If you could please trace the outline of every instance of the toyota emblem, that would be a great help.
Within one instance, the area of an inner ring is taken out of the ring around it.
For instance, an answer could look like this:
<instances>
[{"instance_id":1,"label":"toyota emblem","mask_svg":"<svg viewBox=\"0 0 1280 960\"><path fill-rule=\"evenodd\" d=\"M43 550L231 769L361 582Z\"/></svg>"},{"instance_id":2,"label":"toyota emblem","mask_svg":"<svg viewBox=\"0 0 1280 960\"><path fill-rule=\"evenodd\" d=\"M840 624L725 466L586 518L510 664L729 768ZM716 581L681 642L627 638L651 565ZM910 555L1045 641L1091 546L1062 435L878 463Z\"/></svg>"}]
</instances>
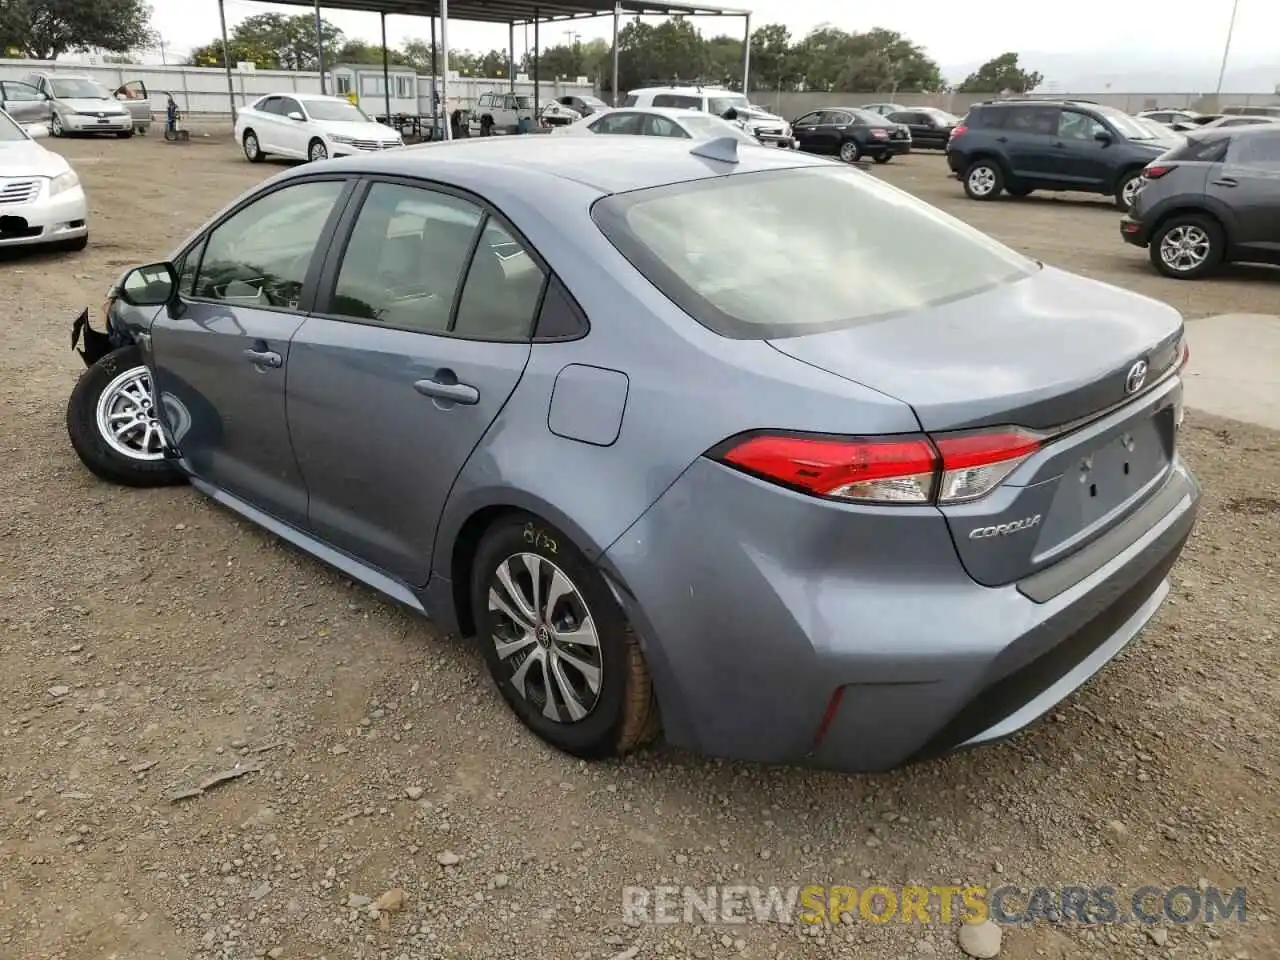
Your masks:
<instances>
[{"instance_id":1,"label":"toyota emblem","mask_svg":"<svg viewBox=\"0 0 1280 960\"><path fill-rule=\"evenodd\" d=\"M1139 360L1130 367L1125 382L1125 391L1127 395L1132 395L1141 390L1145 383L1149 366L1145 360Z\"/></svg>"}]
</instances>

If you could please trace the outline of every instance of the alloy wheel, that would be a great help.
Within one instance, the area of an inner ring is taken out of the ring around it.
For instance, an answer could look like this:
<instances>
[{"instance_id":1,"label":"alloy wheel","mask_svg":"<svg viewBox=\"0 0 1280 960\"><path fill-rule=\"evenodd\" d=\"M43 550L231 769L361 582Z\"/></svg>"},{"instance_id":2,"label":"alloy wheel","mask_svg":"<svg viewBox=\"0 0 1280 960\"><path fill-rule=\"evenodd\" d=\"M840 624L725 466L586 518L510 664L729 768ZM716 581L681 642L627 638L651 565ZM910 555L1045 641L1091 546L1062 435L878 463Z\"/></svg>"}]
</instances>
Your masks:
<instances>
[{"instance_id":1,"label":"alloy wheel","mask_svg":"<svg viewBox=\"0 0 1280 960\"><path fill-rule=\"evenodd\" d=\"M856 143L851 142L847 142L840 147L840 159L847 163L852 163L858 161L860 154L860 150Z\"/></svg>"},{"instance_id":2,"label":"alloy wheel","mask_svg":"<svg viewBox=\"0 0 1280 960\"><path fill-rule=\"evenodd\" d=\"M994 170L987 166L977 166L969 173L968 184L970 191L977 196L988 196L996 186L996 176Z\"/></svg>"},{"instance_id":3,"label":"alloy wheel","mask_svg":"<svg viewBox=\"0 0 1280 960\"><path fill-rule=\"evenodd\" d=\"M328 159L328 154L326 146L321 141L316 141L311 147L309 152L310 160L314 162L318 162Z\"/></svg>"},{"instance_id":4,"label":"alloy wheel","mask_svg":"<svg viewBox=\"0 0 1280 960\"><path fill-rule=\"evenodd\" d=\"M1121 190L1121 199L1126 208L1131 207L1135 199L1142 186L1142 178L1139 176L1134 176L1124 183Z\"/></svg>"},{"instance_id":5,"label":"alloy wheel","mask_svg":"<svg viewBox=\"0 0 1280 960\"><path fill-rule=\"evenodd\" d=\"M1160 243L1160 257L1164 264L1174 271L1181 273L1192 271L1203 265L1211 254L1212 242L1204 230L1193 224L1184 224L1174 227L1165 233Z\"/></svg>"},{"instance_id":6,"label":"alloy wheel","mask_svg":"<svg viewBox=\"0 0 1280 960\"><path fill-rule=\"evenodd\" d=\"M134 367L116 376L102 392L96 407L96 423L102 439L116 452L132 460L155 461L164 458L164 437L153 399L150 376L146 367Z\"/></svg>"},{"instance_id":7,"label":"alloy wheel","mask_svg":"<svg viewBox=\"0 0 1280 960\"><path fill-rule=\"evenodd\" d=\"M251 161L257 158L259 151L259 144L256 137L252 132L245 136L243 147L247 158Z\"/></svg>"},{"instance_id":8,"label":"alloy wheel","mask_svg":"<svg viewBox=\"0 0 1280 960\"><path fill-rule=\"evenodd\" d=\"M55 138L63 136L64 130L62 121L59 114L55 112L51 118L50 131Z\"/></svg>"},{"instance_id":9,"label":"alloy wheel","mask_svg":"<svg viewBox=\"0 0 1280 960\"><path fill-rule=\"evenodd\" d=\"M595 707L601 693L602 665L600 639L595 622L580 590L559 566L537 553L516 553L499 563L491 579L488 595L488 608L495 616L492 637L499 661L507 665L509 681L516 692L547 719L560 723L573 723L584 719Z\"/></svg>"}]
</instances>

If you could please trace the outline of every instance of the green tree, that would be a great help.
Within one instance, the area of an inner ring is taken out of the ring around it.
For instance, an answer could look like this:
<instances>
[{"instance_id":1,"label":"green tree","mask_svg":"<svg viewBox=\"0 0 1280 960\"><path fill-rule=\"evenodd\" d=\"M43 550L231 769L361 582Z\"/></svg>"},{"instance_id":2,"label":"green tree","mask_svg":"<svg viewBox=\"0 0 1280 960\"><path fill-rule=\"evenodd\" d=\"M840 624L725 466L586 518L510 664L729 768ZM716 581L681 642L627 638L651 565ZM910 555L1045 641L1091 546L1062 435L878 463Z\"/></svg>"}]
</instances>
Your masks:
<instances>
[{"instance_id":1,"label":"green tree","mask_svg":"<svg viewBox=\"0 0 1280 960\"><path fill-rule=\"evenodd\" d=\"M341 63L379 65L383 64L383 48L379 45L357 40L347 40L336 52L334 62ZM388 49L388 60L391 65L408 65L408 60L404 52L395 49Z\"/></svg>"},{"instance_id":2,"label":"green tree","mask_svg":"<svg viewBox=\"0 0 1280 960\"><path fill-rule=\"evenodd\" d=\"M403 44L400 51L404 58L406 64L412 66L421 74L430 75L432 70L438 63L438 57L433 55L433 47L429 42L418 39L411 39Z\"/></svg>"},{"instance_id":3,"label":"green tree","mask_svg":"<svg viewBox=\"0 0 1280 960\"><path fill-rule=\"evenodd\" d=\"M319 62L315 19L310 13L288 16L273 13L254 16L242 21L228 38L232 64L242 61L253 62L258 68L303 71L318 69ZM321 20L321 31L326 65L337 62L346 41L343 32L327 21ZM217 39L203 47L193 49L189 61L196 65L223 65L224 59L221 39ZM380 50L377 62L381 61Z\"/></svg>"},{"instance_id":4,"label":"green tree","mask_svg":"<svg viewBox=\"0 0 1280 960\"><path fill-rule=\"evenodd\" d=\"M487 52L478 56L476 64L477 76L488 78L503 78L508 77L510 68L507 51L492 49Z\"/></svg>"},{"instance_id":5,"label":"green tree","mask_svg":"<svg viewBox=\"0 0 1280 960\"><path fill-rule=\"evenodd\" d=\"M123 53L148 46L153 42L153 34L149 27L151 10L144 0L0 0L0 50L16 49L24 56L34 59L51 60L66 52L96 49L114 53Z\"/></svg>"},{"instance_id":6,"label":"green tree","mask_svg":"<svg viewBox=\"0 0 1280 960\"><path fill-rule=\"evenodd\" d=\"M1029 72L1021 69L1018 54L1014 52L1006 52L986 62L964 80L957 88L958 92L973 93L998 93L1006 91L1017 93L1025 93L1033 90L1043 81L1043 76L1038 72Z\"/></svg>"},{"instance_id":7,"label":"green tree","mask_svg":"<svg viewBox=\"0 0 1280 960\"><path fill-rule=\"evenodd\" d=\"M938 65L919 47L895 32L879 28L863 33L851 33L829 26L822 26L810 33L795 48L803 71L799 78L805 88L837 92L872 92L893 94L906 91L933 91L943 88L943 80Z\"/></svg>"},{"instance_id":8,"label":"green tree","mask_svg":"<svg viewBox=\"0 0 1280 960\"><path fill-rule=\"evenodd\" d=\"M624 90L650 83L688 82L700 79L708 65L706 41L692 24L683 19L672 19L656 25L647 24L636 21L629 23L620 31L618 41L620 87Z\"/></svg>"},{"instance_id":9,"label":"green tree","mask_svg":"<svg viewBox=\"0 0 1280 960\"><path fill-rule=\"evenodd\" d=\"M705 68L703 72L705 79L737 89L741 89L742 75L743 43L741 39L722 35L707 39L705 46Z\"/></svg>"},{"instance_id":10,"label":"green tree","mask_svg":"<svg viewBox=\"0 0 1280 960\"><path fill-rule=\"evenodd\" d=\"M792 42L792 37L787 27L781 24L768 24L752 32L751 42L750 83L753 90L798 90L805 73L802 60Z\"/></svg>"}]
</instances>

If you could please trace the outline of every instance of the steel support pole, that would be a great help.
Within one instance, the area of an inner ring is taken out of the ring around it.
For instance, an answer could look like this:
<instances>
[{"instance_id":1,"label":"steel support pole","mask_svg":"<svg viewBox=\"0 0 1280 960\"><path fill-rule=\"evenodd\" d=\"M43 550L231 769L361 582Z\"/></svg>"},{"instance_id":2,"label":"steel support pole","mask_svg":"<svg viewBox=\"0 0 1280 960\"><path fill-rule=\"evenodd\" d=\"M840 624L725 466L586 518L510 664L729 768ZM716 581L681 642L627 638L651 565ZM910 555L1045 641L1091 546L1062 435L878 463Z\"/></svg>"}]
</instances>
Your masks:
<instances>
[{"instance_id":1,"label":"steel support pole","mask_svg":"<svg viewBox=\"0 0 1280 960\"><path fill-rule=\"evenodd\" d=\"M535 6L534 11L533 82L534 96L534 119L536 123L540 103L540 10Z\"/></svg>"},{"instance_id":2,"label":"steel support pole","mask_svg":"<svg viewBox=\"0 0 1280 960\"><path fill-rule=\"evenodd\" d=\"M386 22L388 14L381 12L381 37L382 41L384 89L387 124L392 126L391 95L389 64L389 57Z\"/></svg>"},{"instance_id":3,"label":"steel support pole","mask_svg":"<svg viewBox=\"0 0 1280 960\"><path fill-rule=\"evenodd\" d=\"M752 35L751 24L751 14L747 12L744 16L745 24L745 31L742 66L743 73L742 86L743 93L749 98L750 88L751 39Z\"/></svg>"},{"instance_id":4,"label":"steel support pole","mask_svg":"<svg viewBox=\"0 0 1280 960\"><path fill-rule=\"evenodd\" d=\"M1239 0L1234 0L1232 8L1227 36L1225 44L1215 94L1215 110L1221 110L1220 100L1230 48L1233 36L1235 23L1238 10Z\"/></svg>"},{"instance_id":5,"label":"steel support pole","mask_svg":"<svg viewBox=\"0 0 1280 960\"><path fill-rule=\"evenodd\" d=\"M225 0L218 0L219 15L220 19L223 57L233 128L237 117L237 108L231 62L225 12Z\"/></svg>"},{"instance_id":6,"label":"steel support pole","mask_svg":"<svg viewBox=\"0 0 1280 960\"><path fill-rule=\"evenodd\" d=\"M327 94L327 88L325 72L326 68L324 54L322 21L320 4L319 0L315 0L314 9L317 44L317 49L320 79L321 95Z\"/></svg>"},{"instance_id":7,"label":"steel support pole","mask_svg":"<svg viewBox=\"0 0 1280 960\"><path fill-rule=\"evenodd\" d=\"M448 18L448 0L440 0L439 6L440 18L441 64L441 108L445 115L446 121L443 125L446 140L452 139L451 125L448 121L448 83L449 61Z\"/></svg>"},{"instance_id":8,"label":"steel support pole","mask_svg":"<svg viewBox=\"0 0 1280 960\"><path fill-rule=\"evenodd\" d=\"M509 79L509 88L511 93L514 94L516 89L516 63L514 57L515 31L514 26L514 20L509 25L508 69Z\"/></svg>"},{"instance_id":9,"label":"steel support pole","mask_svg":"<svg viewBox=\"0 0 1280 960\"><path fill-rule=\"evenodd\" d=\"M612 30L612 66L611 89L611 105L617 107L620 101L619 90L619 51L618 47L622 9L621 3L616 3L614 8Z\"/></svg>"},{"instance_id":10,"label":"steel support pole","mask_svg":"<svg viewBox=\"0 0 1280 960\"><path fill-rule=\"evenodd\" d=\"M430 64L431 86L432 122L432 136L434 137L442 106L438 101L438 88L437 84L438 72L436 16L430 18Z\"/></svg>"}]
</instances>

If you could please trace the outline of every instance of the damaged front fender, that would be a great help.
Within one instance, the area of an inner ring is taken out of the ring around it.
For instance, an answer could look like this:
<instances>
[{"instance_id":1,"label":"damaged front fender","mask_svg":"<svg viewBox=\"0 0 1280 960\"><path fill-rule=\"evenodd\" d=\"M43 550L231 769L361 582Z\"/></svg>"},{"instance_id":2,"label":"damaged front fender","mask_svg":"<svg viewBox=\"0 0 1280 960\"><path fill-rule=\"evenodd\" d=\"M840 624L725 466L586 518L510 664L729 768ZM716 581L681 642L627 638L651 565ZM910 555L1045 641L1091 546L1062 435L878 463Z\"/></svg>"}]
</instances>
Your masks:
<instances>
[{"instance_id":1,"label":"damaged front fender","mask_svg":"<svg viewBox=\"0 0 1280 960\"><path fill-rule=\"evenodd\" d=\"M73 323L71 338L72 349L79 354L86 366L91 366L107 354L131 343L132 339L120 329L118 325L112 322L111 309L114 303L114 297L104 303L101 310L107 328L105 332L96 331L90 324L88 307L82 311Z\"/></svg>"}]
</instances>

